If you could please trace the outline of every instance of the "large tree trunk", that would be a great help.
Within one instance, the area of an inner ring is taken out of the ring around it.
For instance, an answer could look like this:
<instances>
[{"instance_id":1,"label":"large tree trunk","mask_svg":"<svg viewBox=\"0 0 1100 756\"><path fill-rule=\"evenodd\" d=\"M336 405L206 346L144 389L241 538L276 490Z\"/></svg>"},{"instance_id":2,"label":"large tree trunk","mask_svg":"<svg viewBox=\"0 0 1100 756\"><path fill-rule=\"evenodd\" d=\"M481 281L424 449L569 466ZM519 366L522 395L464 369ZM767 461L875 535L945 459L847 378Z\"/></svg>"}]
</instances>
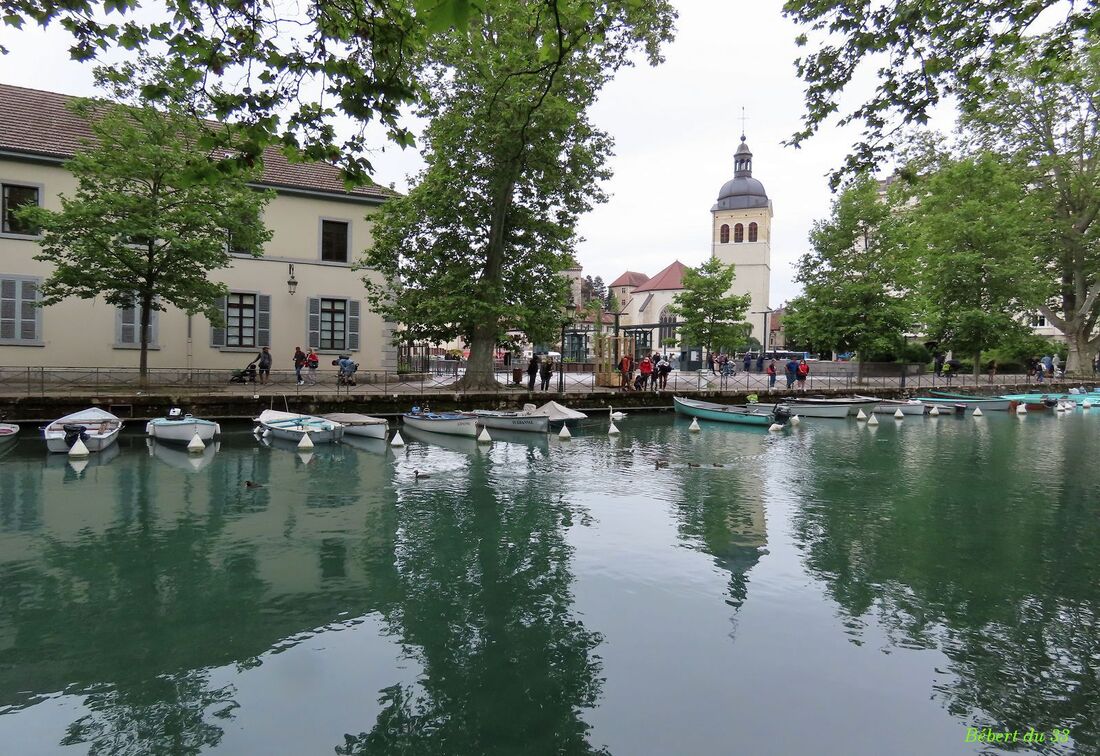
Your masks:
<instances>
[{"instance_id":1,"label":"large tree trunk","mask_svg":"<svg viewBox=\"0 0 1100 756\"><path fill-rule=\"evenodd\" d=\"M148 381L148 350L152 312L152 294L146 293L141 297L140 306L140 334L139 373L139 382L142 387L146 386Z\"/></svg>"},{"instance_id":2,"label":"large tree trunk","mask_svg":"<svg viewBox=\"0 0 1100 756\"><path fill-rule=\"evenodd\" d=\"M973 374L975 385L978 385L980 381L981 369L981 350L974 352L973 367Z\"/></svg>"},{"instance_id":3,"label":"large tree trunk","mask_svg":"<svg viewBox=\"0 0 1100 756\"><path fill-rule=\"evenodd\" d=\"M510 161L503 172L504 176L495 194L492 211L489 238L486 250L486 259L481 278L477 286L477 296L496 297L504 295L501 289L508 216L513 202L515 184L518 176L519 158ZM455 384L456 388L469 391L494 391L499 388L494 369L494 358L501 324L494 322L474 324L471 332L470 355L464 377Z\"/></svg>"}]
</instances>

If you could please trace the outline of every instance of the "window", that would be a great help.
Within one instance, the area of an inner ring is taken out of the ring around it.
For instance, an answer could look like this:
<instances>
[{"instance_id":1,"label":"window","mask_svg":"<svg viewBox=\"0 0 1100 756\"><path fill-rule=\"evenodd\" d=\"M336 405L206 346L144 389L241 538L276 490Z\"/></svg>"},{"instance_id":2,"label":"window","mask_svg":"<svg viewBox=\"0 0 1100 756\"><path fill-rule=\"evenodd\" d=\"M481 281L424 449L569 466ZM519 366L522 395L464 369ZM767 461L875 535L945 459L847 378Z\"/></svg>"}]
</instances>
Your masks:
<instances>
[{"instance_id":1,"label":"window","mask_svg":"<svg viewBox=\"0 0 1100 756\"><path fill-rule=\"evenodd\" d=\"M131 307L119 308L116 314L116 347L140 347L141 310L136 300ZM148 338L148 346L155 348L158 344L158 311L152 310L150 320L150 328Z\"/></svg>"},{"instance_id":2,"label":"window","mask_svg":"<svg viewBox=\"0 0 1100 756\"><path fill-rule=\"evenodd\" d=\"M723 224L720 229L720 243L724 244L729 243L730 235L730 229L728 224Z\"/></svg>"},{"instance_id":3,"label":"window","mask_svg":"<svg viewBox=\"0 0 1100 756\"><path fill-rule=\"evenodd\" d=\"M307 320L307 341L310 348L331 352L351 352L359 350L359 332L360 304L359 300L331 297L309 298L309 308Z\"/></svg>"},{"instance_id":4,"label":"window","mask_svg":"<svg viewBox=\"0 0 1100 756\"><path fill-rule=\"evenodd\" d=\"M1041 314L1033 314L1030 320L1030 324L1032 328L1043 328L1047 325L1045 316Z\"/></svg>"},{"instance_id":5,"label":"window","mask_svg":"<svg viewBox=\"0 0 1100 756\"><path fill-rule=\"evenodd\" d=\"M744 228L743 224L737 223L734 228L734 239L735 243L742 243L744 240Z\"/></svg>"},{"instance_id":6,"label":"window","mask_svg":"<svg viewBox=\"0 0 1100 756\"><path fill-rule=\"evenodd\" d=\"M659 317L659 347L662 349L666 348L668 339L675 338L676 334L675 324L676 319L670 312L667 306L661 310Z\"/></svg>"},{"instance_id":7,"label":"window","mask_svg":"<svg viewBox=\"0 0 1100 756\"><path fill-rule=\"evenodd\" d=\"M2 218L2 233L25 235L37 235L39 230L32 225L16 218L15 211L25 206L37 206L39 202L39 188L34 186L26 186L3 183L2 188L2 208L0 208L0 218Z\"/></svg>"},{"instance_id":8,"label":"window","mask_svg":"<svg viewBox=\"0 0 1100 756\"><path fill-rule=\"evenodd\" d=\"M748 242L756 242L758 239L758 224L755 222L750 222L748 229Z\"/></svg>"},{"instance_id":9,"label":"window","mask_svg":"<svg viewBox=\"0 0 1100 756\"><path fill-rule=\"evenodd\" d=\"M271 310L271 296L253 292L230 292L227 296L218 300L214 306L223 314L224 326L212 326L211 337L211 345L217 348L245 350L270 346Z\"/></svg>"},{"instance_id":10,"label":"window","mask_svg":"<svg viewBox=\"0 0 1100 756\"><path fill-rule=\"evenodd\" d=\"M41 309L37 307L38 295L38 279L12 278L0 277L0 343L12 345L39 345L41 338Z\"/></svg>"},{"instance_id":11,"label":"window","mask_svg":"<svg viewBox=\"0 0 1100 756\"><path fill-rule=\"evenodd\" d=\"M349 224L345 221L321 220L321 260L326 261L348 263L349 231Z\"/></svg>"}]
</instances>

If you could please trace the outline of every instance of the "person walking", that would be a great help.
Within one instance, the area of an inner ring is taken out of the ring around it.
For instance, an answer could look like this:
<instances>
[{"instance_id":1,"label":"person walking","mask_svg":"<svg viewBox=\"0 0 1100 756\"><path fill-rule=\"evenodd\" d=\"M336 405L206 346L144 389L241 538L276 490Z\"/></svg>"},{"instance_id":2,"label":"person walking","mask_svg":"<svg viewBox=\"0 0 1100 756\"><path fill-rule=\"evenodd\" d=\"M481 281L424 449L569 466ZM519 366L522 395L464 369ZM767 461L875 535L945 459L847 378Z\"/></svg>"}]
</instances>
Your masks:
<instances>
[{"instance_id":1,"label":"person walking","mask_svg":"<svg viewBox=\"0 0 1100 756\"><path fill-rule=\"evenodd\" d=\"M798 390L804 392L806 389L806 381L810 371L809 367L804 358L798 362L796 370L797 372Z\"/></svg>"},{"instance_id":2,"label":"person walking","mask_svg":"<svg viewBox=\"0 0 1100 756\"><path fill-rule=\"evenodd\" d=\"M630 390L631 386L632 360L629 354L624 354L620 360L618 366L620 372L622 383L621 388L624 390Z\"/></svg>"},{"instance_id":3,"label":"person walking","mask_svg":"<svg viewBox=\"0 0 1100 756\"><path fill-rule=\"evenodd\" d=\"M711 352L708 352L708 363L710 370L714 375L718 375L717 369L718 358Z\"/></svg>"},{"instance_id":4,"label":"person walking","mask_svg":"<svg viewBox=\"0 0 1100 756\"><path fill-rule=\"evenodd\" d=\"M307 381L310 385L317 385L317 371L319 364L319 358L314 349L312 347L306 355Z\"/></svg>"},{"instance_id":5,"label":"person walking","mask_svg":"<svg viewBox=\"0 0 1100 756\"><path fill-rule=\"evenodd\" d=\"M1054 377L1061 377L1061 362L1059 354L1054 353L1052 357L1052 368Z\"/></svg>"},{"instance_id":6,"label":"person walking","mask_svg":"<svg viewBox=\"0 0 1100 756\"><path fill-rule=\"evenodd\" d=\"M548 391L553 373L554 367L553 359L548 356L546 360L542 362L539 372L541 380L541 385L540 387L542 391Z\"/></svg>"},{"instance_id":7,"label":"person walking","mask_svg":"<svg viewBox=\"0 0 1100 756\"><path fill-rule=\"evenodd\" d=\"M786 387L789 391L793 387L796 379L799 365L797 360L792 357L786 364L786 377L787 383Z\"/></svg>"},{"instance_id":8,"label":"person walking","mask_svg":"<svg viewBox=\"0 0 1100 756\"><path fill-rule=\"evenodd\" d=\"M769 391L773 391L777 380L777 369L775 360L774 359L769 362L767 367L768 383Z\"/></svg>"},{"instance_id":9,"label":"person walking","mask_svg":"<svg viewBox=\"0 0 1100 756\"><path fill-rule=\"evenodd\" d=\"M650 357L643 357L639 367L641 378L641 389L645 390L652 375L653 369L653 365L649 358Z\"/></svg>"},{"instance_id":10,"label":"person walking","mask_svg":"<svg viewBox=\"0 0 1100 756\"><path fill-rule=\"evenodd\" d=\"M752 357L750 352L746 351L744 355L743 362L743 366L745 373L749 372L751 367L752 361Z\"/></svg>"},{"instance_id":11,"label":"person walking","mask_svg":"<svg viewBox=\"0 0 1100 756\"><path fill-rule=\"evenodd\" d=\"M537 354L533 354L527 367L528 381L528 390L533 392L536 379L539 373L540 365L540 359Z\"/></svg>"},{"instance_id":12,"label":"person walking","mask_svg":"<svg viewBox=\"0 0 1100 756\"><path fill-rule=\"evenodd\" d=\"M269 381L270 372L273 360L269 347L265 346L261 350L256 360L260 382L262 384L267 384Z\"/></svg>"},{"instance_id":13,"label":"person walking","mask_svg":"<svg viewBox=\"0 0 1100 756\"><path fill-rule=\"evenodd\" d=\"M1094 359L1092 363L1093 370L1094 374L1100 373L1100 353Z\"/></svg>"},{"instance_id":14,"label":"person walking","mask_svg":"<svg viewBox=\"0 0 1100 756\"><path fill-rule=\"evenodd\" d=\"M667 357L661 357L661 358L657 365L657 375L659 382L659 386L660 390L665 390L667 385L668 376L671 371L671 364Z\"/></svg>"},{"instance_id":15,"label":"person walking","mask_svg":"<svg viewBox=\"0 0 1100 756\"><path fill-rule=\"evenodd\" d=\"M942 352L937 352L934 356L934 360L933 364L934 370L934 375L937 377L941 377L945 360L945 354Z\"/></svg>"},{"instance_id":16,"label":"person walking","mask_svg":"<svg viewBox=\"0 0 1100 756\"><path fill-rule=\"evenodd\" d=\"M764 370L765 357L763 351L757 356L756 365L756 371L763 374Z\"/></svg>"},{"instance_id":17,"label":"person walking","mask_svg":"<svg viewBox=\"0 0 1100 756\"><path fill-rule=\"evenodd\" d=\"M303 385L304 381L302 377L302 370L306 362L306 354L302 351L300 346L295 348L295 352L293 358L293 363L297 381L297 385Z\"/></svg>"}]
</instances>

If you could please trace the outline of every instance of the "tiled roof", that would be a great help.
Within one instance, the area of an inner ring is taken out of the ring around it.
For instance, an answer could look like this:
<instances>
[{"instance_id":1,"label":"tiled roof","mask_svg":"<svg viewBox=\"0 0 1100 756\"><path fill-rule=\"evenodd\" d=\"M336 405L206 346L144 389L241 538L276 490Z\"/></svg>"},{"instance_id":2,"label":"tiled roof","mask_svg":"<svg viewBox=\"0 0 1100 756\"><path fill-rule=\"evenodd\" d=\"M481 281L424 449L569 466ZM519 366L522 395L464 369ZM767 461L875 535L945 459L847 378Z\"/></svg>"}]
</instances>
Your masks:
<instances>
[{"instance_id":1,"label":"tiled roof","mask_svg":"<svg viewBox=\"0 0 1100 756\"><path fill-rule=\"evenodd\" d=\"M677 260L633 291L637 294L648 291L673 290L679 290L684 288L682 282L683 274L687 266Z\"/></svg>"},{"instance_id":2,"label":"tiled roof","mask_svg":"<svg viewBox=\"0 0 1100 756\"><path fill-rule=\"evenodd\" d=\"M627 271L620 276L607 286L609 287L638 286L649 280L648 276L643 273Z\"/></svg>"},{"instance_id":3,"label":"tiled roof","mask_svg":"<svg viewBox=\"0 0 1100 756\"><path fill-rule=\"evenodd\" d=\"M88 123L70 111L66 104L76 98L62 94L8 85L0 84L0 151L63 159L69 158L81 147L83 142L94 138ZM365 199L382 199L396 195L394 191L382 186L362 186L347 190L344 185L340 170L333 165L321 162L291 163L279 149L270 147L264 151L264 168L260 183L266 186L339 195Z\"/></svg>"}]
</instances>

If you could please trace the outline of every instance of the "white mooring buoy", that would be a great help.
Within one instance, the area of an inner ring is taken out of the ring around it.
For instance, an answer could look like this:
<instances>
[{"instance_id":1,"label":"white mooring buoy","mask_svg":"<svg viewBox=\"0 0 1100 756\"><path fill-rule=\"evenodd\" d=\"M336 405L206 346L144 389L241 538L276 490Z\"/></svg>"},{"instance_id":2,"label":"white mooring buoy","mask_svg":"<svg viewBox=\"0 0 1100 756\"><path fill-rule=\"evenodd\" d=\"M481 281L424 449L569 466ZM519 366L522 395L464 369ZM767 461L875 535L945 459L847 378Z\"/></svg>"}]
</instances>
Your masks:
<instances>
[{"instance_id":1,"label":"white mooring buoy","mask_svg":"<svg viewBox=\"0 0 1100 756\"><path fill-rule=\"evenodd\" d=\"M895 419L902 420L904 419L904 414L900 408L898 408L897 410L896 408L894 415L893 415Z\"/></svg>"},{"instance_id":2,"label":"white mooring buoy","mask_svg":"<svg viewBox=\"0 0 1100 756\"><path fill-rule=\"evenodd\" d=\"M928 414L931 416L933 416L937 417L941 414L939 408L936 406L932 406L932 407Z\"/></svg>"},{"instance_id":3,"label":"white mooring buoy","mask_svg":"<svg viewBox=\"0 0 1100 756\"><path fill-rule=\"evenodd\" d=\"M1017 415L1027 414L1028 410L1025 403L1021 402L1016 406L1015 411Z\"/></svg>"},{"instance_id":4,"label":"white mooring buoy","mask_svg":"<svg viewBox=\"0 0 1100 756\"><path fill-rule=\"evenodd\" d=\"M558 435L559 439L564 440L570 440L572 437L569 431L567 426L563 424L562 428Z\"/></svg>"},{"instance_id":5,"label":"white mooring buoy","mask_svg":"<svg viewBox=\"0 0 1100 756\"><path fill-rule=\"evenodd\" d=\"M778 423L774 423L769 426L769 431L773 432L782 431L784 426Z\"/></svg>"},{"instance_id":6,"label":"white mooring buoy","mask_svg":"<svg viewBox=\"0 0 1100 756\"><path fill-rule=\"evenodd\" d=\"M983 415L983 414L980 407L976 407L973 413L974 418L975 417L979 417Z\"/></svg>"},{"instance_id":7,"label":"white mooring buoy","mask_svg":"<svg viewBox=\"0 0 1100 756\"><path fill-rule=\"evenodd\" d=\"M618 435L621 433L613 421L611 421L609 427L608 431L608 435Z\"/></svg>"},{"instance_id":8,"label":"white mooring buoy","mask_svg":"<svg viewBox=\"0 0 1100 756\"><path fill-rule=\"evenodd\" d=\"M867 426L878 426L879 422L873 413L867 421Z\"/></svg>"},{"instance_id":9,"label":"white mooring buoy","mask_svg":"<svg viewBox=\"0 0 1100 756\"><path fill-rule=\"evenodd\" d=\"M793 426L799 425L801 421L800 416L796 415L790 418L790 424Z\"/></svg>"},{"instance_id":10,"label":"white mooring buoy","mask_svg":"<svg viewBox=\"0 0 1100 756\"><path fill-rule=\"evenodd\" d=\"M867 415L861 407L856 416L857 421L867 420Z\"/></svg>"},{"instance_id":11,"label":"white mooring buoy","mask_svg":"<svg viewBox=\"0 0 1100 756\"><path fill-rule=\"evenodd\" d=\"M311 439L308 430L302 436L297 446L300 449L314 449L314 444Z\"/></svg>"},{"instance_id":12,"label":"white mooring buoy","mask_svg":"<svg viewBox=\"0 0 1100 756\"><path fill-rule=\"evenodd\" d=\"M78 438L69 450L67 455L71 458L80 459L90 457L90 452L82 439Z\"/></svg>"},{"instance_id":13,"label":"white mooring buoy","mask_svg":"<svg viewBox=\"0 0 1100 756\"><path fill-rule=\"evenodd\" d=\"M405 446L405 442L403 440L399 431L396 431L389 445L396 447L401 447Z\"/></svg>"},{"instance_id":14,"label":"white mooring buoy","mask_svg":"<svg viewBox=\"0 0 1100 756\"><path fill-rule=\"evenodd\" d=\"M202 453L205 449L206 446L199 436L197 431L187 445L187 450L191 453Z\"/></svg>"},{"instance_id":15,"label":"white mooring buoy","mask_svg":"<svg viewBox=\"0 0 1100 756\"><path fill-rule=\"evenodd\" d=\"M689 427L689 431L694 432L699 432L701 429L698 423L697 418L693 418L692 422Z\"/></svg>"},{"instance_id":16,"label":"white mooring buoy","mask_svg":"<svg viewBox=\"0 0 1100 756\"><path fill-rule=\"evenodd\" d=\"M87 467L90 463L90 460L86 458L69 458L68 463L69 467L79 476Z\"/></svg>"},{"instance_id":17,"label":"white mooring buoy","mask_svg":"<svg viewBox=\"0 0 1100 756\"><path fill-rule=\"evenodd\" d=\"M486 427L482 426L482 430L477 439L479 443L491 443L492 439Z\"/></svg>"}]
</instances>

